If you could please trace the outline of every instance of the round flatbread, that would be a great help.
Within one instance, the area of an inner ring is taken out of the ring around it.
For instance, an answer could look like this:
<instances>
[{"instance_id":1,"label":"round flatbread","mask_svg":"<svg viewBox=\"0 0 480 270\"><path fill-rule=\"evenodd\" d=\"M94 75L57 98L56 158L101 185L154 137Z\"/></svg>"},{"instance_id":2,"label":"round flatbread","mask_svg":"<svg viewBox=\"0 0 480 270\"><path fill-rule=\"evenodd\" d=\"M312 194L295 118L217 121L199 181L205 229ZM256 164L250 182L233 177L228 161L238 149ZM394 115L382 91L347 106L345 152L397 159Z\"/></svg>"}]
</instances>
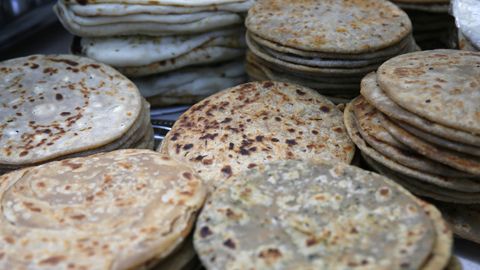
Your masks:
<instances>
[{"instance_id":1,"label":"round flatbread","mask_svg":"<svg viewBox=\"0 0 480 270\"><path fill-rule=\"evenodd\" d=\"M282 45L307 51L315 51L336 53L357 54L375 51L391 46L399 42L411 32L411 23L406 13L390 2L382 0L350 1L344 0L330 0L320 1L310 0L304 1L300 4L286 0L262 0L257 2L249 11L246 21L246 27L253 33L265 39Z\"/></svg>"},{"instance_id":2,"label":"round flatbread","mask_svg":"<svg viewBox=\"0 0 480 270\"><path fill-rule=\"evenodd\" d=\"M352 106L354 113L355 121L361 136L369 145L383 155L398 163L413 169L436 175L447 177L469 177L476 178L478 177L457 170L426 158L423 156L416 153L395 139L384 127L382 123L383 117L380 112L366 102L367 101L361 96L352 101Z\"/></svg>"},{"instance_id":3,"label":"round flatbread","mask_svg":"<svg viewBox=\"0 0 480 270\"><path fill-rule=\"evenodd\" d=\"M183 163L193 167L194 169L210 187L214 187L243 170L260 166L268 161L303 158L317 160L332 160L349 163L353 157L354 146L345 131L342 119L342 113L326 98L307 88L292 84L267 81L243 84L218 93L193 106L179 118L161 145L160 151Z\"/></svg>"},{"instance_id":4,"label":"round flatbread","mask_svg":"<svg viewBox=\"0 0 480 270\"><path fill-rule=\"evenodd\" d=\"M480 134L480 83L478 79L480 75L480 53L454 50L433 50L406 54L398 56L387 61L378 69L377 78L378 83L387 96L400 106L409 111L433 122L475 134Z\"/></svg>"},{"instance_id":5,"label":"round flatbread","mask_svg":"<svg viewBox=\"0 0 480 270\"><path fill-rule=\"evenodd\" d=\"M1 249L0 268L5 269L20 269L24 268L45 269L89 268L102 269L131 269L162 260L178 247L190 232L197 212L202 205L206 195L206 190L202 182L189 168L155 152L146 150L120 150L81 158L77 158L54 162L13 172L0 177L0 189L2 209L2 215L0 219Z\"/></svg>"},{"instance_id":6,"label":"round flatbread","mask_svg":"<svg viewBox=\"0 0 480 270\"><path fill-rule=\"evenodd\" d=\"M204 265L209 269L341 269L356 267L364 267L370 269L419 269L428 261L436 241L435 225L414 196L398 185L384 177L355 167L340 163L336 165L316 165L302 161L282 161L266 164L264 170L252 170L238 176L214 192L199 216L194 237L194 245Z\"/></svg>"},{"instance_id":7,"label":"round flatbread","mask_svg":"<svg viewBox=\"0 0 480 270\"><path fill-rule=\"evenodd\" d=\"M375 73L370 73L361 81L361 95L371 104L383 113L392 118L409 124L428 133L431 133L440 137L459 142L476 146L480 146L480 136L476 136L473 134L459 130L454 129L438 124L416 115L406 110L399 106L390 99L377 84L376 75Z\"/></svg>"},{"instance_id":8,"label":"round flatbread","mask_svg":"<svg viewBox=\"0 0 480 270\"><path fill-rule=\"evenodd\" d=\"M352 106L352 103L348 103L344 111L344 118L345 126L349 136L355 144L361 151L365 155L371 158L377 162L390 169L403 175L434 185L449 189L471 193L480 191L480 183L474 179L462 178L450 178L433 175L409 168L398 163L383 155L368 145L361 136L361 135L355 122L355 117Z\"/></svg>"},{"instance_id":9,"label":"round flatbread","mask_svg":"<svg viewBox=\"0 0 480 270\"><path fill-rule=\"evenodd\" d=\"M0 152L0 164L21 165L50 160L57 157L101 147L122 137L134 124L141 113L142 99L138 90L134 84L114 69L86 58L69 55L35 55L0 62L0 73L3 77L0 81L0 117L2 121L0 128L0 144L3 148Z\"/></svg>"},{"instance_id":10,"label":"round flatbread","mask_svg":"<svg viewBox=\"0 0 480 270\"><path fill-rule=\"evenodd\" d=\"M439 162L465 172L475 175L480 176L480 158L448 150L429 143L417 137L406 131L383 116L380 117L384 118L381 120L385 127L393 137L403 143L416 152L438 162Z\"/></svg>"},{"instance_id":11,"label":"round flatbread","mask_svg":"<svg viewBox=\"0 0 480 270\"><path fill-rule=\"evenodd\" d=\"M436 145L437 146L462 153L476 156L480 156L480 147L477 147L456 142L449 140L427 133L408 124L397 121L390 119L390 120L408 132L417 137L423 140Z\"/></svg>"}]
</instances>

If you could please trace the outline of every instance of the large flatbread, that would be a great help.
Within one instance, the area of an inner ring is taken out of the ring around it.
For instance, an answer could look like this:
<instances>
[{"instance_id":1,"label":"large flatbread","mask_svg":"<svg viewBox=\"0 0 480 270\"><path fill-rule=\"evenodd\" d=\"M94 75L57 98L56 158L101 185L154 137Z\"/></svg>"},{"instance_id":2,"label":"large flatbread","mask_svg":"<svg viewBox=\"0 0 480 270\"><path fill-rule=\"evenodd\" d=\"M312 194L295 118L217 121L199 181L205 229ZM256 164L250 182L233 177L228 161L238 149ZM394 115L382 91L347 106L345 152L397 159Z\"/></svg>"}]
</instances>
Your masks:
<instances>
[{"instance_id":1,"label":"large flatbread","mask_svg":"<svg viewBox=\"0 0 480 270\"><path fill-rule=\"evenodd\" d=\"M1 236L0 248L2 253L0 264L1 269L66 269L70 268L83 269L135 269L146 264L151 265L163 259L176 249L188 235L192 227L197 212L202 205L206 195L206 190L200 179L189 168L155 152L146 150L120 150L87 157L64 160L50 163L17 171L1 176L0 187L3 214L0 220Z\"/></svg>"},{"instance_id":2,"label":"large flatbread","mask_svg":"<svg viewBox=\"0 0 480 270\"><path fill-rule=\"evenodd\" d=\"M329 160L349 163L353 157L354 146L345 131L342 119L342 113L330 101L312 90L293 84L266 81L245 84L228 89L214 95L193 106L179 118L161 145L160 151L183 163L188 164L213 188L244 170L261 166L268 161L305 158L316 160Z\"/></svg>"},{"instance_id":3,"label":"large flatbread","mask_svg":"<svg viewBox=\"0 0 480 270\"><path fill-rule=\"evenodd\" d=\"M403 11L390 2L381 0L354 1L338 0L315 1L315 0L302 1L301 5L287 0L260 0L250 9L246 21L247 28L255 34L267 40L289 47L309 51L319 51L323 52L357 54L379 50L396 44L411 32L411 22Z\"/></svg>"},{"instance_id":4,"label":"large flatbread","mask_svg":"<svg viewBox=\"0 0 480 270\"><path fill-rule=\"evenodd\" d=\"M57 157L97 148L113 142L126 134L140 116L142 105L142 99L136 85L112 68L89 59L70 55L37 55L0 62L1 81L0 114L2 121L0 128L0 143L2 147L0 154L0 164L18 165L46 161Z\"/></svg>"},{"instance_id":5,"label":"large flatbread","mask_svg":"<svg viewBox=\"0 0 480 270\"><path fill-rule=\"evenodd\" d=\"M436 175L447 177L465 177L478 178L476 176L457 170L427 158L425 156L418 154L394 138L383 125L383 116L372 106L368 104L364 98L361 96L352 101L352 105L355 117L355 121L361 136L371 147L383 155L398 163L413 169Z\"/></svg>"},{"instance_id":6,"label":"large flatbread","mask_svg":"<svg viewBox=\"0 0 480 270\"><path fill-rule=\"evenodd\" d=\"M361 94L371 104L383 113L392 118L409 124L426 132L451 140L467 144L471 144L475 146L480 146L480 137L470 133L440 125L424 118L418 116L402 108L392 101L382 90L377 83L375 73L370 73L362 80L361 87Z\"/></svg>"},{"instance_id":7,"label":"large flatbread","mask_svg":"<svg viewBox=\"0 0 480 270\"><path fill-rule=\"evenodd\" d=\"M181 36L153 37L139 36L117 37L82 38L74 47L78 47L80 53L104 63L117 67L144 66L163 61L166 66L171 60L176 61L180 57L193 51L198 51L209 47L222 46L234 48L241 48L246 46L243 37L244 34L241 28L234 28L230 30L215 31L193 35Z\"/></svg>"},{"instance_id":8,"label":"large flatbread","mask_svg":"<svg viewBox=\"0 0 480 270\"><path fill-rule=\"evenodd\" d=\"M355 121L355 117L352 106L352 103L348 103L344 111L344 122L348 134L357 147L361 150L362 154L366 155L377 162L390 169L398 173L423 182L442 187L443 188L471 193L480 192L480 183L474 179L454 177L454 178L443 177L426 173L404 166L383 155L368 145L363 138L362 138Z\"/></svg>"},{"instance_id":9,"label":"large flatbread","mask_svg":"<svg viewBox=\"0 0 480 270\"><path fill-rule=\"evenodd\" d=\"M220 91L227 88L247 82L243 61L237 60L235 61L213 66L202 66L185 68L165 74L155 75L134 79L133 81L137 86L144 97L154 106L162 106L176 104L192 104Z\"/></svg>"},{"instance_id":10,"label":"large flatbread","mask_svg":"<svg viewBox=\"0 0 480 270\"><path fill-rule=\"evenodd\" d=\"M342 269L354 267L373 269L442 269L450 258L452 235L447 233L444 239L436 235L438 226L446 230L440 214L433 206L424 204L404 189L387 178L346 164L328 165L316 165L303 161L284 161L266 164L264 170L247 171L221 187L212 195L199 217L194 237L194 245L204 265L209 269Z\"/></svg>"},{"instance_id":11,"label":"large flatbread","mask_svg":"<svg viewBox=\"0 0 480 270\"><path fill-rule=\"evenodd\" d=\"M480 176L480 158L473 156L445 149L429 143L413 135L392 122L387 118L382 116L383 118L382 122L391 135L418 153L438 162L439 162L457 169L475 175Z\"/></svg>"},{"instance_id":12,"label":"large flatbread","mask_svg":"<svg viewBox=\"0 0 480 270\"><path fill-rule=\"evenodd\" d=\"M478 79L480 75L480 53L454 50L433 50L406 54L398 56L387 61L378 69L377 80L383 91L397 104L405 109L430 121L478 135L480 131L480 83Z\"/></svg>"}]
</instances>

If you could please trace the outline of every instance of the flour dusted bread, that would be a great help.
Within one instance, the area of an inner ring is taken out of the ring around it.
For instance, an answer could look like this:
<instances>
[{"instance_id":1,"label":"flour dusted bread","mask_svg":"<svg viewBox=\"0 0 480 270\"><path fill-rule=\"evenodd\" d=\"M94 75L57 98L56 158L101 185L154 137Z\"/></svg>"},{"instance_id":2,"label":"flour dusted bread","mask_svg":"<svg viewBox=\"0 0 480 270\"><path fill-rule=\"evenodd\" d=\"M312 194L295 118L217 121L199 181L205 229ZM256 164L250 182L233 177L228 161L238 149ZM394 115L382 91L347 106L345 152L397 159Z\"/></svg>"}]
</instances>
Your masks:
<instances>
[{"instance_id":1,"label":"flour dusted bread","mask_svg":"<svg viewBox=\"0 0 480 270\"><path fill-rule=\"evenodd\" d=\"M121 150L87 157L53 162L17 171L1 176L2 215L0 221L2 239L0 248L3 255L0 261L1 269L20 269L26 267L38 269L64 269L68 268L81 269L130 269L161 260L167 256L180 245L191 229L196 213L203 203L206 191L198 177L186 167L153 151L145 150Z\"/></svg>"},{"instance_id":2,"label":"flour dusted bread","mask_svg":"<svg viewBox=\"0 0 480 270\"><path fill-rule=\"evenodd\" d=\"M336 165L314 164L303 161L278 161L266 164L264 170L254 170L246 171L215 191L207 202L198 220L194 237L195 247L203 263L209 269L338 269L356 266L371 269L444 269L451 256L452 235L436 208L419 200L395 183L381 176L355 167L340 163Z\"/></svg>"},{"instance_id":3,"label":"flour dusted bread","mask_svg":"<svg viewBox=\"0 0 480 270\"><path fill-rule=\"evenodd\" d=\"M190 165L211 187L215 187L243 170L261 166L268 161L303 158L317 160L329 160L349 163L353 157L354 149L343 125L341 112L326 98L307 88L291 84L266 81L240 85L223 91L208 98L193 106L180 117L166 137L160 148L160 151L183 163Z\"/></svg>"},{"instance_id":4,"label":"flour dusted bread","mask_svg":"<svg viewBox=\"0 0 480 270\"><path fill-rule=\"evenodd\" d=\"M149 105L144 101L135 85L122 75L110 67L86 58L69 55L35 55L0 62L0 71L3 77L0 81L1 99L4 105L0 109L1 122L0 135L0 167L16 168L39 163L68 156L121 148L130 148L151 130L149 122Z\"/></svg>"}]
</instances>

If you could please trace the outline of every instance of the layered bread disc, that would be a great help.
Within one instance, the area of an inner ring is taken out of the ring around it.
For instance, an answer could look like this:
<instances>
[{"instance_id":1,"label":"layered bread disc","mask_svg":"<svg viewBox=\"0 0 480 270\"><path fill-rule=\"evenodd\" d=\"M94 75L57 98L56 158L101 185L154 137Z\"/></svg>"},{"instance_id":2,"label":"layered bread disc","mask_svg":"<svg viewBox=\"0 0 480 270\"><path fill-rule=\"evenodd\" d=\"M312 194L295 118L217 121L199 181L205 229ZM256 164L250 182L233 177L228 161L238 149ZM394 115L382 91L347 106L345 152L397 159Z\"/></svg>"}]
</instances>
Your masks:
<instances>
[{"instance_id":1,"label":"layered bread disc","mask_svg":"<svg viewBox=\"0 0 480 270\"><path fill-rule=\"evenodd\" d=\"M178 35L165 37L150 37L140 36L118 37L84 38L75 40L72 47L76 53L92 58L115 67L126 76L132 77L136 77L168 72L179 69L183 67L195 65L203 65L231 60L243 56L245 48L244 31L237 27L229 30L224 30L185 36Z\"/></svg>"},{"instance_id":2,"label":"layered bread disc","mask_svg":"<svg viewBox=\"0 0 480 270\"><path fill-rule=\"evenodd\" d=\"M65 269L69 268L82 269L124 269L149 268L167 257L180 246L192 227L197 212L202 205L206 194L206 190L199 178L187 167L157 153L146 150L120 150L86 157L53 162L17 171L1 176L0 192L2 199L2 214L0 220L2 240L0 248L3 255L0 259L1 268L6 269L34 268L39 269Z\"/></svg>"},{"instance_id":3,"label":"layered bread disc","mask_svg":"<svg viewBox=\"0 0 480 270\"><path fill-rule=\"evenodd\" d=\"M358 94L358 84L361 77L377 68L382 62L396 55L417 50L417 47L411 35L411 23L406 14L396 6L387 1L303 1L301 5L291 1L277 0L260 0L250 9L246 21L247 32L246 41L250 52L247 57L247 71L251 79L258 80L270 79L296 83L310 87L336 100L343 98L347 100Z\"/></svg>"},{"instance_id":4,"label":"layered bread disc","mask_svg":"<svg viewBox=\"0 0 480 270\"><path fill-rule=\"evenodd\" d=\"M247 11L248 7L252 4L252 0L240 1L219 1L215 3L173 3L173 1L167 3L150 1L107 1L103 2L91 1L82 1L75 3L77 1L65 1L61 0L54 7L55 12L65 28L75 35L86 37L101 37L135 35L162 36L197 33L210 31L242 24L243 20L241 13ZM225 3L226 7L222 7Z\"/></svg>"},{"instance_id":5,"label":"layered bread disc","mask_svg":"<svg viewBox=\"0 0 480 270\"><path fill-rule=\"evenodd\" d=\"M331 160L349 163L353 157L354 146L346 134L342 119L342 113L328 100L314 91L297 85L268 81L240 85L213 95L193 106L180 117L166 137L159 150L176 160L189 165L213 188L244 170L261 166L267 161L306 158L316 160Z\"/></svg>"},{"instance_id":6,"label":"layered bread disc","mask_svg":"<svg viewBox=\"0 0 480 270\"><path fill-rule=\"evenodd\" d=\"M0 154L0 167L20 167L72 155L76 155L120 148L130 148L144 138L148 140L147 134L151 129L148 104L144 102L137 88L132 82L110 67L86 58L69 55L36 55L0 62L0 71L2 75L0 82L2 105L0 111L2 122L0 128L0 143L2 147Z\"/></svg>"},{"instance_id":7,"label":"layered bread disc","mask_svg":"<svg viewBox=\"0 0 480 270\"><path fill-rule=\"evenodd\" d=\"M384 92L394 102L408 111L433 122L476 135L480 134L480 86L478 79L480 75L480 53L451 50L433 50L411 53L399 56L385 62L379 69L377 75L377 81Z\"/></svg>"},{"instance_id":8,"label":"layered bread disc","mask_svg":"<svg viewBox=\"0 0 480 270\"><path fill-rule=\"evenodd\" d=\"M148 76L133 79L133 81L143 95L149 102L153 106L166 106L176 104L190 104L195 103L215 93L227 88L247 82L243 61L239 60L235 60L230 62L209 66L199 66L189 67L167 73Z\"/></svg>"},{"instance_id":9,"label":"layered bread disc","mask_svg":"<svg viewBox=\"0 0 480 270\"><path fill-rule=\"evenodd\" d=\"M215 191L207 202L198 219L194 239L194 246L207 269L341 269L355 267L362 267L370 269L444 269L451 258L452 235L436 208L417 199L407 191L387 178L355 167L340 163L336 165L316 164L303 161L278 161L266 164L263 170L257 169L243 172Z\"/></svg>"}]
</instances>

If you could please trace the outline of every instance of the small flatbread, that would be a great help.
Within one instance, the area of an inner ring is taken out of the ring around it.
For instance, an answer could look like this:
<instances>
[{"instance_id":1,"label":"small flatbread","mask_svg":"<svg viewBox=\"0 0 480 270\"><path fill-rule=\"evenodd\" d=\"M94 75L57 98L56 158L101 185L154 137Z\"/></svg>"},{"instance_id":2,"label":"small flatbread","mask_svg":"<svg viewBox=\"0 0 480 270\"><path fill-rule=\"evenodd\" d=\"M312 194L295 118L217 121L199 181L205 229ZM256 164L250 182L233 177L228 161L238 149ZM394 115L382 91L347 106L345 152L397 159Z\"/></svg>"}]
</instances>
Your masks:
<instances>
[{"instance_id":1,"label":"small flatbread","mask_svg":"<svg viewBox=\"0 0 480 270\"><path fill-rule=\"evenodd\" d=\"M476 178L478 177L457 170L426 158L423 156L416 153L390 135L390 133L386 130L382 124L383 118L377 110L366 102L362 97L357 97L352 103L352 105L355 117L355 121L361 136L369 145L383 155L398 163L413 169L436 175L447 177L469 177ZM379 121L376 123L372 121ZM376 139L380 137L382 139Z\"/></svg>"},{"instance_id":2,"label":"small flatbread","mask_svg":"<svg viewBox=\"0 0 480 270\"><path fill-rule=\"evenodd\" d=\"M248 30L265 39L289 47L309 51L315 51L336 53L355 54L376 51L396 44L411 32L411 23L406 14L400 9L390 2L381 0L352 1L340 0L331 0L317 1L313 0L303 1L300 6L294 2L286 0L264 0L256 2L249 11L246 21L246 26Z\"/></svg>"},{"instance_id":3,"label":"small flatbread","mask_svg":"<svg viewBox=\"0 0 480 270\"><path fill-rule=\"evenodd\" d=\"M125 135L140 117L142 106L142 99L138 90L133 83L111 67L86 58L70 55L35 55L0 62L0 73L3 77L0 81L0 103L0 118L2 122L0 129L0 144L3 148L0 152L0 164L15 165L29 164L53 159L58 157L98 148L115 141Z\"/></svg>"},{"instance_id":4,"label":"small flatbread","mask_svg":"<svg viewBox=\"0 0 480 270\"><path fill-rule=\"evenodd\" d=\"M406 131L383 116L382 122L391 135L418 153L438 162L439 162L457 169L475 175L480 176L480 158L448 150L429 143L417 137Z\"/></svg>"},{"instance_id":5,"label":"small flatbread","mask_svg":"<svg viewBox=\"0 0 480 270\"><path fill-rule=\"evenodd\" d=\"M155 75L133 79L133 81L139 89L143 96L154 106L163 106L179 104L193 104L215 93L227 88L247 82L243 61L237 60L235 61L213 66L206 66L190 67L182 69L165 74Z\"/></svg>"},{"instance_id":6,"label":"small flatbread","mask_svg":"<svg viewBox=\"0 0 480 270\"><path fill-rule=\"evenodd\" d=\"M197 213L202 205L206 195L206 190L202 182L189 168L155 152L146 150L121 150L82 158L77 158L54 162L13 172L0 177L0 191L2 199L2 209L4 214L0 220L1 236L0 248L3 255L0 259L0 268L5 269L21 269L25 268L46 269L66 269L72 267L90 269L135 269L148 263L153 264L160 261L176 249L189 234Z\"/></svg>"},{"instance_id":7,"label":"small flatbread","mask_svg":"<svg viewBox=\"0 0 480 270\"><path fill-rule=\"evenodd\" d=\"M459 142L476 146L480 146L480 137L473 134L435 123L410 112L397 105L384 93L377 83L375 73L370 73L362 80L361 87L361 95L371 104L389 117L409 124L428 133L431 133L440 137Z\"/></svg>"},{"instance_id":8,"label":"small flatbread","mask_svg":"<svg viewBox=\"0 0 480 270\"><path fill-rule=\"evenodd\" d=\"M381 88L389 98L404 109L433 122L475 134L480 134L480 85L478 79L480 75L480 53L454 50L433 50L412 53L401 55L391 59L380 66L377 73L377 80Z\"/></svg>"},{"instance_id":9,"label":"small flatbread","mask_svg":"<svg viewBox=\"0 0 480 270\"><path fill-rule=\"evenodd\" d=\"M268 161L305 158L319 161L330 160L349 163L354 156L354 146L345 131L342 119L342 113L327 99L310 89L298 85L276 82L267 81L243 84L218 93L193 106L180 117L166 137L159 150L182 163L191 166L212 189L244 170L261 166Z\"/></svg>"},{"instance_id":10,"label":"small flatbread","mask_svg":"<svg viewBox=\"0 0 480 270\"><path fill-rule=\"evenodd\" d=\"M381 154L366 143L361 136L361 135L355 122L355 117L351 103L348 103L344 111L344 121L348 134L357 147L361 150L361 152L384 166L394 171L412 178L414 178L420 181L445 188L469 193L480 192L480 183L474 179L462 178L450 178L437 176L409 168L400 164Z\"/></svg>"},{"instance_id":11,"label":"small flatbread","mask_svg":"<svg viewBox=\"0 0 480 270\"><path fill-rule=\"evenodd\" d=\"M466 154L477 156L480 156L480 147L476 147L471 145L468 145L448 140L442 138L425 132L410 125L397 121L392 121L399 126L415 136L423 140L436 145L440 147Z\"/></svg>"},{"instance_id":12,"label":"small flatbread","mask_svg":"<svg viewBox=\"0 0 480 270\"><path fill-rule=\"evenodd\" d=\"M434 264L440 270L447 264L450 254L452 236L442 239L436 235L436 223L442 223L441 216L432 205L425 206L406 190L385 177L346 164L328 165L316 165L303 161L283 161L266 164L264 170L247 171L221 187L212 195L199 217L194 237L194 245L204 265L209 269L343 269L356 266L371 269L432 269Z\"/></svg>"}]
</instances>

